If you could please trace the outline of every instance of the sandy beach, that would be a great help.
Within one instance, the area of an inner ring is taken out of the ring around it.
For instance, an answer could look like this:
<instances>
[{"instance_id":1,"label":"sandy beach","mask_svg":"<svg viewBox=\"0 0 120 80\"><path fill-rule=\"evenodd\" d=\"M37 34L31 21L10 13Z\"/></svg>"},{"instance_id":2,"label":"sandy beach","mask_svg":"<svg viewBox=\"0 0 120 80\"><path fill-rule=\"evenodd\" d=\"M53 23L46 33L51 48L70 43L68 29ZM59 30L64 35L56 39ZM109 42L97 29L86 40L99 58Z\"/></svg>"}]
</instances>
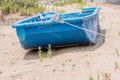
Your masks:
<instances>
[{"instance_id":1,"label":"sandy beach","mask_svg":"<svg viewBox=\"0 0 120 80\"><path fill-rule=\"evenodd\" d=\"M79 46L69 47L57 49L53 49L53 54L54 52L53 58L44 57L43 61L41 63L40 60L39 61L37 50L26 50L22 49L15 31L12 27L7 25L3 26L0 26L0 80L90 80L90 77L92 77L96 80L120 80L120 9L107 6L99 5L101 6L101 10L99 14L101 33L105 35L105 37L99 36L99 39L96 45L90 46ZM68 6L66 10L78 11L78 9L74 9L77 7Z\"/></svg>"}]
</instances>

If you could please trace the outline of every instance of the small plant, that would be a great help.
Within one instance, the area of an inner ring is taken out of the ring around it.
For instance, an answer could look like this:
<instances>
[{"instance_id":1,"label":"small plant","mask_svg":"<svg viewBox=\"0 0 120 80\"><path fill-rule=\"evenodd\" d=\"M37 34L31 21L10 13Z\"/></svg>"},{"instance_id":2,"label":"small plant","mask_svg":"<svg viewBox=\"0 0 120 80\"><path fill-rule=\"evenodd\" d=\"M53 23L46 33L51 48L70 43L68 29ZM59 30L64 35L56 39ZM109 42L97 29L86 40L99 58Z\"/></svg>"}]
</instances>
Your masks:
<instances>
[{"instance_id":1,"label":"small plant","mask_svg":"<svg viewBox=\"0 0 120 80\"><path fill-rule=\"evenodd\" d=\"M93 78L94 77L90 75L89 78L89 80L96 80Z\"/></svg>"},{"instance_id":2,"label":"small plant","mask_svg":"<svg viewBox=\"0 0 120 80\"><path fill-rule=\"evenodd\" d=\"M119 56L120 56L117 48L116 49L116 55Z\"/></svg>"},{"instance_id":3,"label":"small plant","mask_svg":"<svg viewBox=\"0 0 120 80\"><path fill-rule=\"evenodd\" d=\"M36 13L41 13L45 11L46 11L46 6L42 5L41 5L34 7L35 14Z\"/></svg>"},{"instance_id":4,"label":"small plant","mask_svg":"<svg viewBox=\"0 0 120 80\"><path fill-rule=\"evenodd\" d=\"M55 7L52 7L52 11L55 11Z\"/></svg>"},{"instance_id":5,"label":"small plant","mask_svg":"<svg viewBox=\"0 0 120 80\"><path fill-rule=\"evenodd\" d=\"M119 67L117 62L115 62L114 65L115 69L118 69Z\"/></svg>"},{"instance_id":6,"label":"small plant","mask_svg":"<svg viewBox=\"0 0 120 80\"><path fill-rule=\"evenodd\" d=\"M67 6L65 5L76 3L74 4L78 3L77 4L85 5L85 2L82 0L68 0L70 1L59 2L58 4L58 2L53 5L58 6Z\"/></svg>"},{"instance_id":7,"label":"small plant","mask_svg":"<svg viewBox=\"0 0 120 80\"><path fill-rule=\"evenodd\" d=\"M47 52L49 57L51 58L53 54L51 47L50 43L49 45L48 43L48 52Z\"/></svg>"},{"instance_id":8,"label":"small plant","mask_svg":"<svg viewBox=\"0 0 120 80\"><path fill-rule=\"evenodd\" d=\"M120 22L117 23L120 24Z\"/></svg>"},{"instance_id":9,"label":"small plant","mask_svg":"<svg viewBox=\"0 0 120 80\"><path fill-rule=\"evenodd\" d=\"M60 10L61 13L65 13L65 10Z\"/></svg>"},{"instance_id":10,"label":"small plant","mask_svg":"<svg viewBox=\"0 0 120 80\"><path fill-rule=\"evenodd\" d=\"M120 36L120 32L118 32L119 37Z\"/></svg>"},{"instance_id":11,"label":"small plant","mask_svg":"<svg viewBox=\"0 0 120 80\"><path fill-rule=\"evenodd\" d=\"M38 55L41 62L43 61L43 53L41 49L41 47L39 47L38 50Z\"/></svg>"},{"instance_id":12,"label":"small plant","mask_svg":"<svg viewBox=\"0 0 120 80\"><path fill-rule=\"evenodd\" d=\"M25 7L20 10L21 16L30 16L32 12L32 8L25 9L27 8Z\"/></svg>"},{"instance_id":13,"label":"small plant","mask_svg":"<svg viewBox=\"0 0 120 80\"><path fill-rule=\"evenodd\" d=\"M13 13L20 12L22 16L23 15L28 16L34 14L32 13L37 13L41 12L41 13L45 11L46 9L46 7L42 5L39 6L38 4L38 0L0 0L0 9L4 15L9 15L7 14Z\"/></svg>"},{"instance_id":14,"label":"small plant","mask_svg":"<svg viewBox=\"0 0 120 80\"><path fill-rule=\"evenodd\" d=\"M101 19L100 18L100 22L103 22L105 20Z\"/></svg>"},{"instance_id":15,"label":"small plant","mask_svg":"<svg viewBox=\"0 0 120 80\"><path fill-rule=\"evenodd\" d=\"M79 5L80 10L81 9L87 4L83 1L82 1L78 3Z\"/></svg>"},{"instance_id":16,"label":"small plant","mask_svg":"<svg viewBox=\"0 0 120 80\"><path fill-rule=\"evenodd\" d=\"M104 79L102 80L111 80L111 74L105 73L104 72L103 76Z\"/></svg>"},{"instance_id":17,"label":"small plant","mask_svg":"<svg viewBox=\"0 0 120 80\"><path fill-rule=\"evenodd\" d=\"M111 22L110 25L113 26L114 22Z\"/></svg>"},{"instance_id":18,"label":"small plant","mask_svg":"<svg viewBox=\"0 0 120 80\"><path fill-rule=\"evenodd\" d=\"M68 3L63 2L59 3L58 2L53 5L58 6L64 6Z\"/></svg>"}]
</instances>

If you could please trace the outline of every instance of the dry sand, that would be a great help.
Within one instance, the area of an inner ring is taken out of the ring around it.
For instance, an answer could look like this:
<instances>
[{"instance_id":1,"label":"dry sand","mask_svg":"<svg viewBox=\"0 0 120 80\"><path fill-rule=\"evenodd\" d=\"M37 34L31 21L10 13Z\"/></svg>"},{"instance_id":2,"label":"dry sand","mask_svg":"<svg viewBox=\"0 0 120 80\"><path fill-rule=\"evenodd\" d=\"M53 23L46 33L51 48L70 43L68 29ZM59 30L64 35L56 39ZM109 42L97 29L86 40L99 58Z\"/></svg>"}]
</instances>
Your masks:
<instances>
[{"instance_id":1,"label":"dry sand","mask_svg":"<svg viewBox=\"0 0 120 80\"><path fill-rule=\"evenodd\" d=\"M105 43L103 37L99 37L99 40L97 44L92 46L85 46L71 47L54 50L54 53L53 58L49 59L50 58L44 58L43 62L39 61L37 52L35 51L26 50L22 49L19 43L18 39L16 35L15 29L13 29L9 26L0 26L0 80L89 80L89 78L90 74L95 80L120 80L120 55L119 57L120 51L120 35L117 34L120 32L120 10L116 9L113 9L109 7L105 7L101 6L100 17L101 33L105 34ZM116 49L118 49L118 54L116 54Z\"/></svg>"}]
</instances>

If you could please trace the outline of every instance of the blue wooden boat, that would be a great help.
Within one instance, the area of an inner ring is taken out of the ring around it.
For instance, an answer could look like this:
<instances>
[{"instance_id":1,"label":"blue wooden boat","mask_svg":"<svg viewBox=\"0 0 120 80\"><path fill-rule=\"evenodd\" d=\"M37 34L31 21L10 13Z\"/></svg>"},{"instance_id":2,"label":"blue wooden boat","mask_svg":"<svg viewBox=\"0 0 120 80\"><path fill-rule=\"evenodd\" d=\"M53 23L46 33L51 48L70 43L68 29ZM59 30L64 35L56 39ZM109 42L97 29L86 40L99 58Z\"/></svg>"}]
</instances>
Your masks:
<instances>
[{"instance_id":1,"label":"blue wooden boat","mask_svg":"<svg viewBox=\"0 0 120 80\"><path fill-rule=\"evenodd\" d=\"M43 13L29 18L24 20L19 21L13 24L12 25L13 28L16 28L16 32L20 42L23 48L26 49L38 48L39 46L42 47L47 47L49 43L51 46L56 47L69 45L82 44L88 44L92 43L95 44L97 42L98 38L98 34L96 34L99 30L99 20L98 15L100 8L101 7L92 7L90 8L85 8L80 12L69 13L63 14L59 14L59 21L58 19L56 20L52 20L54 19L56 14L58 14L58 13L53 12ZM60 19L61 22L61 20L65 22L67 22L66 23L59 22ZM73 25L77 26L79 27L79 28L72 26ZM68 24L65 24L67 23L70 23ZM72 24L70 26L69 24ZM84 29L86 30L81 30Z\"/></svg>"}]
</instances>

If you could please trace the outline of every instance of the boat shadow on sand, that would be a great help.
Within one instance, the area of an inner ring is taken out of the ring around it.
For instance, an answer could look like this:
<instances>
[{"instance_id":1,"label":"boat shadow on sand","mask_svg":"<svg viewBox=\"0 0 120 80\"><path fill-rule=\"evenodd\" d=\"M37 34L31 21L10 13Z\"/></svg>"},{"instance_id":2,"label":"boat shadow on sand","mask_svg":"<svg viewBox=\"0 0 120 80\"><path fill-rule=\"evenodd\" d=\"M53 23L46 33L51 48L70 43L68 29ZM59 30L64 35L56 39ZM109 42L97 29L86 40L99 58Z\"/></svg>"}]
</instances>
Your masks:
<instances>
[{"instance_id":1,"label":"boat shadow on sand","mask_svg":"<svg viewBox=\"0 0 120 80\"><path fill-rule=\"evenodd\" d=\"M76 45L72 46L62 47L58 48L54 48L52 49L54 54L53 57L63 54L70 53L78 53L82 54L80 53L84 51L85 54L85 51L94 51L102 46L105 42L105 37L101 36L99 36L98 41L97 43L93 45L89 44L90 45L78 45L74 46ZM24 60L27 60L38 59L38 49L31 49L33 50L29 50L25 53ZM100 32L102 34L106 35L106 30L105 29L101 29ZM45 56L42 57L46 58L47 56L47 49L43 49L43 51L45 55Z\"/></svg>"}]
</instances>

